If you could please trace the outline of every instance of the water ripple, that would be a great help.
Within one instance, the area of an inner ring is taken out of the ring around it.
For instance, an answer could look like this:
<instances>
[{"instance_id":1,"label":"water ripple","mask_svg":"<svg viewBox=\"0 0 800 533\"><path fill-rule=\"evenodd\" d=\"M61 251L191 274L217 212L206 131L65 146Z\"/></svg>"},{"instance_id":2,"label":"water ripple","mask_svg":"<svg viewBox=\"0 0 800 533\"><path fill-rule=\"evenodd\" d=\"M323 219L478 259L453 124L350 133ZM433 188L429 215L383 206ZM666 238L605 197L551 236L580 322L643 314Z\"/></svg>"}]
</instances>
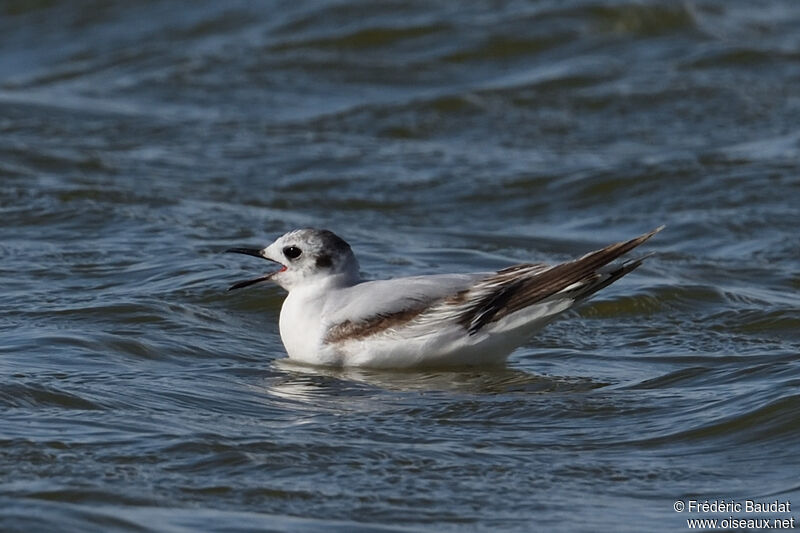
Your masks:
<instances>
[{"instance_id":1,"label":"water ripple","mask_svg":"<svg viewBox=\"0 0 800 533\"><path fill-rule=\"evenodd\" d=\"M0 9L0 276L4 283L0 298L0 499L2 531L360 531L553 530L640 531L644 524L679 524L670 502L686 497L791 498L797 495L798 316L798 126L796 87L800 8L790 0L759 4L736 0L690 3L578 0L563 2L275 2L269 9L246 2L5 2ZM667 227L641 251L650 255L641 267L518 348L505 368L415 372L316 369L287 363L277 321L284 292L264 285L229 294L230 283L260 274L265 267L221 253L231 246L262 246L295 226L327 226L352 242L367 278L490 270L526 261L560 262L666 223Z\"/></svg>"}]
</instances>

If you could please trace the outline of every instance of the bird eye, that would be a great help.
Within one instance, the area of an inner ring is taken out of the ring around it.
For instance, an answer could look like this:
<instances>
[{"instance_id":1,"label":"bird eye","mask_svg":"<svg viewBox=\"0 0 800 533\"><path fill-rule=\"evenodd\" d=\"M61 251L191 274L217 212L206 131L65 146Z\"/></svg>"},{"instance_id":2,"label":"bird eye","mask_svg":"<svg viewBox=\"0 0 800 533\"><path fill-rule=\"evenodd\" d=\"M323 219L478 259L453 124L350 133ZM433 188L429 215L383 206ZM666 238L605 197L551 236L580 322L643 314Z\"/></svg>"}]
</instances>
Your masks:
<instances>
[{"instance_id":1,"label":"bird eye","mask_svg":"<svg viewBox=\"0 0 800 533\"><path fill-rule=\"evenodd\" d=\"M289 259L295 259L301 255L302 251L298 247L294 246L288 246L283 249L283 254Z\"/></svg>"}]
</instances>

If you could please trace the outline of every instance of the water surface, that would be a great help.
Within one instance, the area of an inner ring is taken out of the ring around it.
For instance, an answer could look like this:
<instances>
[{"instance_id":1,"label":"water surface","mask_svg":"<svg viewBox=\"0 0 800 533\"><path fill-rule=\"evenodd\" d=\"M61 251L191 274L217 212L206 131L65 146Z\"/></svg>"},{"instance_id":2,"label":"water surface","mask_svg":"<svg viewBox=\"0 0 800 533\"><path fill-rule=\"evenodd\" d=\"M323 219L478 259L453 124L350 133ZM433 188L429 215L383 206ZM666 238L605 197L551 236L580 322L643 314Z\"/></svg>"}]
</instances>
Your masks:
<instances>
[{"instance_id":1,"label":"water surface","mask_svg":"<svg viewBox=\"0 0 800 533\"><path fill-rule=\"evenodd\" d=\"M788 0L759 4L744 1L394 2L95 2L5 1L0 8L0 469L0 531L580 531L686 530L686 515L672 510L678 499L800 500L800 361L800 177L800 4ZM668 228L642 248L655 254L641 268L551 326L512 355L506 368L392 373L314 369L287 364L276 325L283 293L268 285L226 294L229 283L260 273L261 263L220 253L229 246L264 245L291 228L310 225L332 229L352 243L368 278L500 268L516 262L565 260L664 224Z\"/></svg>"}]
</instances>

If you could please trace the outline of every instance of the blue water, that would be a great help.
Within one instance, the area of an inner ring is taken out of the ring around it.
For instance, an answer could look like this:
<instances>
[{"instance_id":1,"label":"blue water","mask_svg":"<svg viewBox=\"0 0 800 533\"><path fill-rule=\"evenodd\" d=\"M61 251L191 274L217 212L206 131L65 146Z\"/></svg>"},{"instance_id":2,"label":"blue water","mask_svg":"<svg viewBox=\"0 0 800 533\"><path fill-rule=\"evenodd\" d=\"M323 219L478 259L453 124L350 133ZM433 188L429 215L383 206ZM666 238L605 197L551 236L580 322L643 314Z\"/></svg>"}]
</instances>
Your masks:
<instances>
[{"instance_id":1,"label":"blue water","mask_svg":"<svg viewBox=\"0 0 800 533\"><path fill-rule=\"evenodd\" d=\"M674 511L675 501L800 501L800 92L800 6L797 2L572 0L564 2L171 1L125 2L7 1L0 4L0 435L0 532L463 531L685 531L688 518L728 518L729 514ZM415 372L335 371L288 364L276 325L284 293L267 285L227 294L229 283L260 274L263 264L220 253L230 246L263 246L291 228L327 227L351 242L367 278L494 269L525 261L560 262L662 225L668 228L641 248L654 255L639 269L553 324L512 355L506 368ZM800 518L793 512L757 515L775 519Z\"/></svg>"}]
</instances>

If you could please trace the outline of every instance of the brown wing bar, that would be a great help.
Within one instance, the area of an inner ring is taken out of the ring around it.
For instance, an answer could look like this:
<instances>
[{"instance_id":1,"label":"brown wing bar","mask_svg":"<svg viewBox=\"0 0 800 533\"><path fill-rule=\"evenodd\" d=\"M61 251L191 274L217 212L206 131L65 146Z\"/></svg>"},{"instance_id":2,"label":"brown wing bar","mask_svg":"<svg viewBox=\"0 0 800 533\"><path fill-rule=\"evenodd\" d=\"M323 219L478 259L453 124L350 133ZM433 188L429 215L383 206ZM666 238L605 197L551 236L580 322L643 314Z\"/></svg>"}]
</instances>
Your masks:
<instances>
[{"instance_id":1,"label":"brown wing bar","mask_svg":"<svg viewBox=\"0 0 800 533\"><path fill-rule=\"evenodd\" d=\"M599 274L599 269L635 248L663 229L662 226L650 232L630 240L610 245L602 249L587 254L576 260L556 265L545 270L534 271L532 275L514 276L514 268L505 269L481 281L470 291L478 291L482 292L475 302L464 311L459 318L459 323L467 329L470 334L475 334L485 325L543 300L577 283L584 283L576 289L575 298L584 298L606 286L633 270L641 264L641 259L623 263L618 269Z\"/></svg>"}]
</instances>

